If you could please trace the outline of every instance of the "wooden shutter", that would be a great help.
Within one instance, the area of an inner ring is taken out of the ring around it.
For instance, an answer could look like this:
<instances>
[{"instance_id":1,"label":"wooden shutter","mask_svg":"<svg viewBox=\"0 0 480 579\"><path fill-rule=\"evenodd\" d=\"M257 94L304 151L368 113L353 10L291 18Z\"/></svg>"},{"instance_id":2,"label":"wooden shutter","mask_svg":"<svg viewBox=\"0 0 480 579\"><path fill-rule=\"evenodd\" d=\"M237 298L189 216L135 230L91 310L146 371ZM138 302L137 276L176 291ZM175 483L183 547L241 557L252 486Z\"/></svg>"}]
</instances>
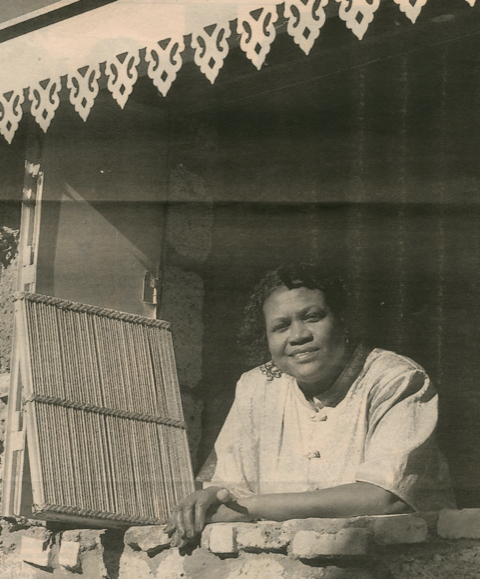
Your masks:
<instances>
[{"instance_id":1,"label":"wooden shutter","mask_svg":"<svg viewBox=\"0 0 480 579\"><path fill-rule=\"evenodd\" d=\"M163 522L173 507L194 489L194 485L179 391L170 326L166 322L62 300L43 295L22 293L17 296L15 346L19 366L12 379L7 435L3 513L102 526L157 524Z\"/></svg>"}]
</instances>

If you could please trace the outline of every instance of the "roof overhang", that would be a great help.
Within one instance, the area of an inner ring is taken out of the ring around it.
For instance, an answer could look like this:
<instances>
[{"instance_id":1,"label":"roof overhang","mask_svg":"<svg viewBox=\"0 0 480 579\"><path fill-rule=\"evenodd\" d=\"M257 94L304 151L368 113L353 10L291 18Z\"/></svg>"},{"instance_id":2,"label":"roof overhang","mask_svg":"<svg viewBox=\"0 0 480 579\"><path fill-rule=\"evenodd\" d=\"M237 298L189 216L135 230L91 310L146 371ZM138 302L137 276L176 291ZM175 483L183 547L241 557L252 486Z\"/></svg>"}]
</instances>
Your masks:
<instances>
[{"instance_id":1,"label":"roof overhang","mask_svg":"<svg viewBox=\"0 0 480 579\"><path fill-rule=\"evenodd\" d=\"M257 69L261 68L281 25L304 53L308 54L318 37L327 17L337 14L361 41L373 19L381 1L395 4L414 23L427 0L287 0L282 5L276 0L263 0L258 5L248 0L187 0L180 2L157 0L118 0L109 4L0 43L0 132L8 142L12 141L25 110L29 110L40 127L46 132L59 105L62 86L67 89L70 102L84 121L88 118L103 79L119 106L123 108L128 100L142 67L162 95L166 96L184 61L185 48L189 48L196 64L211 83L215 81L234 39ZM465 0L472 8L477 0Z\"/></svg>"}]
</instances>

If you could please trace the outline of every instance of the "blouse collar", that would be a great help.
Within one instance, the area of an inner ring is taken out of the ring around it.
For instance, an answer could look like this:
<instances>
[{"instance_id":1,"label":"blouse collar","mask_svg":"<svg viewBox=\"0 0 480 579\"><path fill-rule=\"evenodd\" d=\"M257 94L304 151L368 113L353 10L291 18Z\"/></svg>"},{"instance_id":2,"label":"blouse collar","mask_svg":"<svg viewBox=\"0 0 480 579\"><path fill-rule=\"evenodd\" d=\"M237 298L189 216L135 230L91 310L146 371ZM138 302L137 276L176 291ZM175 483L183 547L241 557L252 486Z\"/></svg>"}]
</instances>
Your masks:
<instances>
[{"instance_id":1,"label":"blouse collar","mask_svg":"<svg viewBox=\"0 0 480 579\"><path fill-rule=\"evenodd\" d=\"M311 403L317 408L328 407L335 407L344 399L350 388L359 375L363 368L366 360L372 349L362 342L360 342L356 345L351 346L347 352L348 360L343 370L331 388L319 395L314 397ZM299 393L306 402L306 399L296 383Z\"/></svg>"}]
</instances>

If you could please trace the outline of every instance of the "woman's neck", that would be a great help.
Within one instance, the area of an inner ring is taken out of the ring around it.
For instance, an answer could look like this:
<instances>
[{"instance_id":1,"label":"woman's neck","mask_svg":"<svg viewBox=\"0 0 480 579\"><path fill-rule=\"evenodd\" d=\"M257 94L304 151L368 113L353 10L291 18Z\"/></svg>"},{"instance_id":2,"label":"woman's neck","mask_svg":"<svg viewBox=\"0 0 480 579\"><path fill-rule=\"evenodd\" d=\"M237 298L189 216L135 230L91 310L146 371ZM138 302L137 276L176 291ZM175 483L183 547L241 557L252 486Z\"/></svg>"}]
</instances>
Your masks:
<instances>
[{"instance_id":1,"label":"woman's neck","mask_svg":"<svg viewBox=\"0 0 480 579\"><path fill-rule=\"evenodd\" d=\"M305 397L309 400L326 392L332 388L340 376L347 365L351 357L353 348L349 343L346 343L342 356L338 364L334 365L328 375L323 379L314 383L301 383L297 381L298 385Z\"/></svg>"}]
</instances>

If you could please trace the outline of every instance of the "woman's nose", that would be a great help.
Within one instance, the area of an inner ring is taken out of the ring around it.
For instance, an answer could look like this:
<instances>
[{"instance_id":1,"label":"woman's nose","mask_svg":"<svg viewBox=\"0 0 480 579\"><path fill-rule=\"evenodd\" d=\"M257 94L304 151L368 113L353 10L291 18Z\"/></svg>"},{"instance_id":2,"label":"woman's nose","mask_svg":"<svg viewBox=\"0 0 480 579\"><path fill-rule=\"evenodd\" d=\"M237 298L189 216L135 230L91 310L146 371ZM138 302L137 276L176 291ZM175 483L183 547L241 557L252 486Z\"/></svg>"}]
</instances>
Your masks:
<instances>
[{"instance_id":1,"label":"woman's nose","mask_svg":"<svg viewBox=\"0 0 480 579\"><path fill-rule=\"evenodd\" d=\"M295 344L301 344L310 341L312 338L312 334L307 324L299 321L292 324L291 326L289 339L290 343Z\"/></svg>"}]
</instances>

